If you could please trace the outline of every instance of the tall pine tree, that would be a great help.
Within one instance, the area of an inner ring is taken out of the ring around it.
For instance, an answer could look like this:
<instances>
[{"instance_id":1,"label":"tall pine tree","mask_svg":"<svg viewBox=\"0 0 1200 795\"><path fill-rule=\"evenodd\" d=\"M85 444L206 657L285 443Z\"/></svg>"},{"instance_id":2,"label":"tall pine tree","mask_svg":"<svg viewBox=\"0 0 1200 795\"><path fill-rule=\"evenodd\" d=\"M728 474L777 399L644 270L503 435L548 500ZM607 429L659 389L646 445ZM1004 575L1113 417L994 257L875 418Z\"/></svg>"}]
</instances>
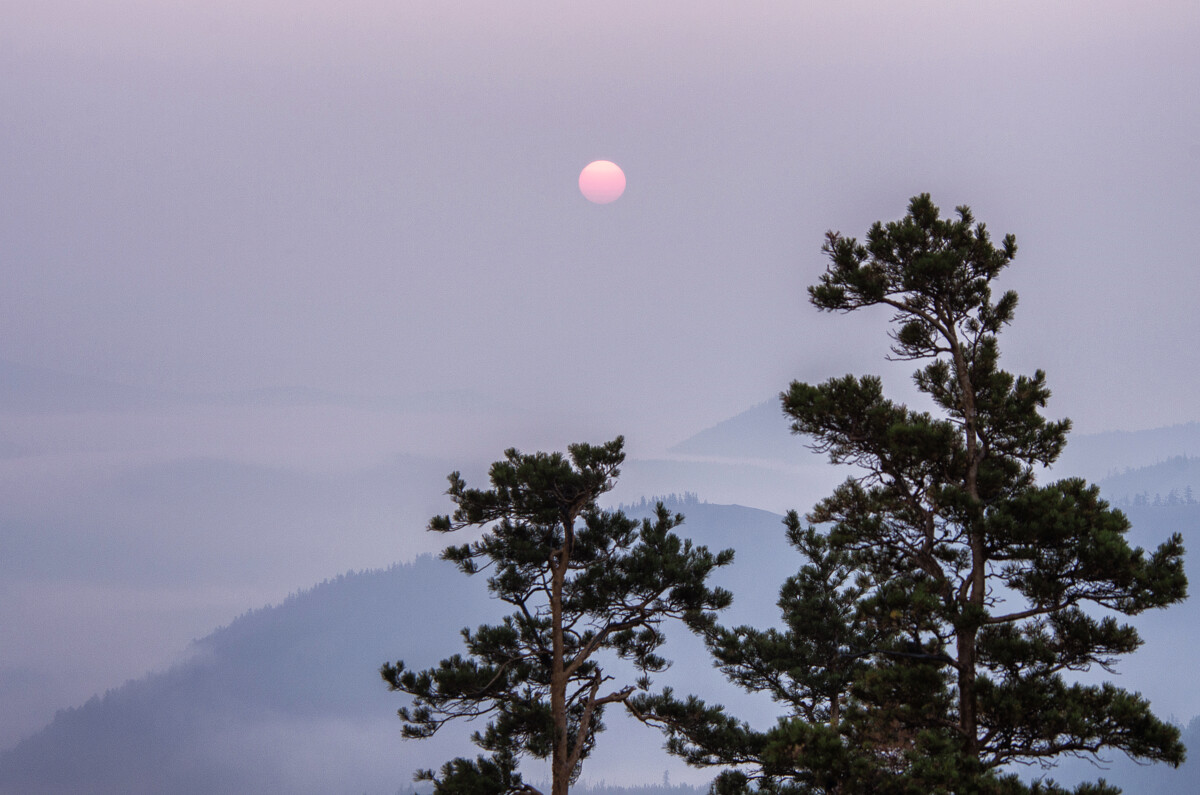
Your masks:
<instances>
[{"instance_id":1,"label":"tall pine tree","mask_svg":"<svg viewBox=\"0 0 1200 795\"><path fill-rule=\"evenodd\" d=\"M733 766L716 783L719 792L839 793L1066 793L1049 779L1026 785L1011 770L1012 763L1049 763L1061 755L1095 756L1107 751L1178 765L1185 757L1178 730L1154 717L1145 698L1110 684L1080 684L1071 674L1098 667L1109 672L1118 657L1139 648L1139 634L1117 618L1180 602L1186 595L1182 540L1174 535L1150 554L1128 544L1129 521L1079 478L1039 485L1034 468L1051 464L1064 447L1069 421L1048 422L1041 414L1049 395L1044 373L1017 377L999 368L998 335L1012 320L1018 297L1010 290L993 301L992 282L1012 260L1017 247L1011 234L997 247L966 206L944 219L927 194L913 198L903 220L871 226L864 243L830 231L823 248L829 267L808 293L818 310L846 313L880 305L892 310L892 353L897 359L927 362L915 375L916 387L933 401L935 412L916 411L884 397L880 378L847 376L816 385L794 382L781 398L793 428L837 464L854 465L858 472L812 510L807 519L824 529L805 528L794 514L787 519L789 538L808 561L782 591L783 630L707 628L705 636L720 668L749 690L768 692L788 710L775 727L759 731L696 698L679 699L669 692L636 700L641 717L666 729L670 748L695 764ZM1078 795L1116 793L1102 781L1076 788Z\"/></svg>"},{"instance_id":2,"label":"tall pine tree","mask_svg":"<svg viewBox=\"0 0 1200 795\"><path fill-rule=\"evenodd\" d=\"M510 451L490 468L490 490L469 489L457 471L450 476L449 494L457 507L453 515L433 518L429 530L448 533L469 527L487 528L479 541L446 549L442 556L468 575L490 569L487 585L492 595L516 609L501 624L462 631L469 655L456 655L425 671L411 671L401 662L384 665L381 672L391 689L412 695L412 704L399 710L405 738L431 737L447 720L487 716L487 727L472 738L489 755L451 760L437 773L422 770L417 777L434 782L435 792L457 795L541 794L516 771L522 756L550 760L551 795L566 795L603 728L603 710L649 688L651 676L669 665L656 652L665 640L661 625L667 618L681 619L700 631L714 624L713 612L730 604L730 593L705 584L711 571L732 561L732 550L713 554L672 532L684 519L658 504L653 517L637 522L619 511L601 510L596 501L612 487L624 457L621 437L604 445L570 445L568 455ZM641 674L632 681L617 682L605 658L629 660Z\"/></svg>"}]
</instances>

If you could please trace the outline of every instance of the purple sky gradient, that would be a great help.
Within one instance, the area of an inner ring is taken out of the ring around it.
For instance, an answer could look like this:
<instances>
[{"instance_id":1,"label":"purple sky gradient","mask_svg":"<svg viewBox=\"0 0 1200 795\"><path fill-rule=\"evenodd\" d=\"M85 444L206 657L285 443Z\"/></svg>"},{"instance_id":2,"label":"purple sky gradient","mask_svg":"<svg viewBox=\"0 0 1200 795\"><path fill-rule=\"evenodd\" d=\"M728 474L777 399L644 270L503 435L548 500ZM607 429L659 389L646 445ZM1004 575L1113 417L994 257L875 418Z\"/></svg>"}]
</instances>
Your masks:
<instances>
[{"instance_id":1,"label":"purple sky gradient","mask_svg":"<svg viewBox=\"0 0 1200 795\"><path fill-rule=\"evenodd\" d=\"M1000 286L1022 294L1015 324L1001 344L1009 369L1046 369L1054 396L1048 414L1073 417L1080 432L1148 428L1200 419L1200 282L1194 232L1200 222L1200 6L1193 1L725 3L341 2L68 2L0 3L0 361L189 397L139 410L85 408L27 413L0 408L0 476L11 561L0 573L0 706L35 728L60 708L167 661L214 624L349 567L380 566L429 548L416 518L446 507L420 477L390 524L381 501L356 514L352 479L408 454L437 474L496 458L505 447L544 448L626 434L632 457L653 458L679 440L777 394L791 380L880 371L892 394L909 395L908 366L885 364L887 314L818 315L803 293L822 270L821 237L830 228L861 237L873 220L901 217L910 195L928 191L946 212L966 202L997 236L1014 232L1021 251ZM216 461L230 489L245 468L317 478L334 506L305 524L291 508L225 517L191 498L157 503L160 514L110 515L154 500L111 490L178 462ZM350 403L303 407L213 405L196 397L294 386L392 404L387 410ZM594 159L613 159L628 175L626 194L609 206L590 205L577 191L579 169ZM170 509L191 506L199 517L175 526Z\"/></svg>"},{"instance_id":2,"label":"purple sky gradient","mask_svg":"<svg viewBox=\"0 0 1200 795\"><path fill-rule=\"evenodd\" d=\"M1195 4L1055 4L850 3L831 9L788 2L705 8L690 4L571 4L551 12L535 4L327 3L46 3L5 11L0 174L6 290L0 300L0 357L135 384L208 391L298 384L378 396L454 386L481 389L538 410L565 406L582 417L606 412L634 432L652 428L677 437L763 399L801 370L877 369L883 317L831 323L806 307L802 290L823 267L818 245L827 227L861 235L871 220L900 216L909 195L929 190L945 210L966 202L998 233L1015 232L1022 249L1008 282L1025 300L1007 350L1023 366L1043 366L1081 428L1146 427L1189 419L1197 372L1195 255L1184 242L1199 206L1200 120L1191 78L1197 72ZM574 189L579 167L601 157L623 166L631 187L612 208L591 207ZM1061 339L1088 341L1062 352Z\"/></svg>"}]
</instances>

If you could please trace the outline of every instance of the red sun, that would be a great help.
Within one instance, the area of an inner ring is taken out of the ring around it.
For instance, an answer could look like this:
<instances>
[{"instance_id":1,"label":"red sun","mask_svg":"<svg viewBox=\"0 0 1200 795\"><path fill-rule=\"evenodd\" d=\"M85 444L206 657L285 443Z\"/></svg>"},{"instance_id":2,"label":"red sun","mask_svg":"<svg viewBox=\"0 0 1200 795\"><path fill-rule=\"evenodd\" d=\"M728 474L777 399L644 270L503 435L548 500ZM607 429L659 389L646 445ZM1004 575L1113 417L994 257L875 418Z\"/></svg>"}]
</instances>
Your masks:
<instances>
[{"instance_id":1,"label":"red sun","mask_svg":"<svg viewBox=\"0 0 1200 795\"><path fill-rule=\"evenodd\" d=\"M626 186L625 174L619 166L609 160L597 160L587 165L581 172L579 178L579 188L585 198L594 203L605 204L613 202L623 194Z\"/></svg>"}]
</instances>

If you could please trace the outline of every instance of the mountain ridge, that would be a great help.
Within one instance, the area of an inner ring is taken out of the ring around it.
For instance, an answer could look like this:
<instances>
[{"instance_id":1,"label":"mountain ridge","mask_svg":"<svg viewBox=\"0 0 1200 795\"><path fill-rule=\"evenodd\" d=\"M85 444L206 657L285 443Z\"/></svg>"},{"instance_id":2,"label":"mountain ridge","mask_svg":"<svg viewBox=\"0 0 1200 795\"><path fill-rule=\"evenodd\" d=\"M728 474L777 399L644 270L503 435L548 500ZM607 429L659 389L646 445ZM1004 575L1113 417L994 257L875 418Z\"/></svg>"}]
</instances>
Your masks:
<instances>
[{"instance_id":1,"label":"mountain ridge","mask_svg":"<svg viewBox=\"0 0 1200 795\"><path fill-rule=\"evenodd\" d=\"M195 642L187 658L171 668L126 683L75 708L60 711L49 725L0 755L0 793L139 792L285 791L303 794L332 791L397 792L415 769L475 750L468 742L469 725L449 726L430 741L401 742L394 711L403 701L387 691L376 673L381 663L399 658L419 668L462 649L457 629L498 618L503 606L489 599L481 578L465 578L454 567L428 554L382 569L347 572L297 592L276 604L248 611ZM762 626L776 623L778 587L802 562L785 543L780 516L757 509L700 502L694 495L683 495L668 506L686 514L681 534L709 547L735 546L735 565L714 575L715 584L731 589L736 600L721 622ZM658 779L665 768L675 781L698 785L715 771L690 771L658 750L663 738L617 713L605 718L614 730L602 736L585 771L591 780L606 779L624 787ZM773 724L777 710L767 699L739 692L712 668L702 644L678 627L671 627L666 655L677 663L658 683L675 685L727 705L733 713L759 726ZM1200 652L1179 630L1194 623L1200 611L1186 605L1142 620L1149 646L1121 665L1126 677L1183 676L1177 660ZM1149 506L1133 511L1135 542L1150 541L1177 527L1195 528L1200 506L1171 515ZM1154 779L1175 783L1186 778L1155 769ZM631 514L648 509L654 500L627 506ZM1118 762L1109 778L1131 773ZM1062 772L1086 776L1086 771L1067 766Z\"/></svg>"},{"instance_id":2,"label":"mountain ridge","mask_svg":"<svg viewBox=\"0 0 1200 795\"><path fill-rule=\"evenodd\" d=\"M1074 475L1097 481L1116 476L1129 469L1150 466L1174 457L1200 457L1200 422L1188 422L1148 429L1129 431L1121 430L1084 434L1070 434L1060 459L1050 471L1056 476ZM778 398L764 401L671 445L669 452L684 456L722 460L766 461L788 465L810 465L825 461L825 457L807 448L806 437L791 434L789 422L783 413Z\"/></svg>"}]
</instances>

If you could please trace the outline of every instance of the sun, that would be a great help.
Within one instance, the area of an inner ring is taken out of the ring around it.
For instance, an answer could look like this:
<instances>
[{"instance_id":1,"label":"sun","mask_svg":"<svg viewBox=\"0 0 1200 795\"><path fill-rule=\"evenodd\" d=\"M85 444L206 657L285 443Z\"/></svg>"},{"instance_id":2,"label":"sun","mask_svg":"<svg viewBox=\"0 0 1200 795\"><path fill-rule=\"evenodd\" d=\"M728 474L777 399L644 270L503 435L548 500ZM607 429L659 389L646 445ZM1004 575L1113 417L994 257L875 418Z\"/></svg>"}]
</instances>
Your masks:
<instances>
[{"instance_id":1,"label":"sun","mask_svg":"<svg viewBox=\"0 0 1200 795\"><path fill-rule=\"evenodd\" d=\"M621 168L611 161L605 160L599 160L589 163L581 172L579 178L579 188L584 197L593 203L606 204L614 201L622 195L626 186L626 177Z\"/></svg>"}]
</instances>

